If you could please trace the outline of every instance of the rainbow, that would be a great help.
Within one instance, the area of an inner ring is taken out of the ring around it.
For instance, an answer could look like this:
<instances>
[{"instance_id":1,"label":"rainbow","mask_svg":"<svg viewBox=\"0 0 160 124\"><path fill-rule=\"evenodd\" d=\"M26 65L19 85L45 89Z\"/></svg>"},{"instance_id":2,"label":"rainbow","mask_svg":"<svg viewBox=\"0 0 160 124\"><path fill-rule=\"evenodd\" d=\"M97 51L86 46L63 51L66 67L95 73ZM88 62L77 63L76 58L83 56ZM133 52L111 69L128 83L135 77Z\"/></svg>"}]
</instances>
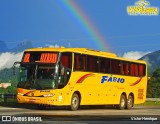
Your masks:
<instances>
[{"instance_id":1,"label":"rainbow","mask_svg":"<svg viewBox=\"0 0 160 124\"><path fill-rule=\"evenodd\" d=\"M58 0L69 13L69 14L73 16L79 24L92 39L93 40L93 44L96 48L96 49L104 51L110 51L109 46L109 45L106 40L101 34L96 26L81 8L77 5L76 0Z\"/></svg>"}]
</instances>

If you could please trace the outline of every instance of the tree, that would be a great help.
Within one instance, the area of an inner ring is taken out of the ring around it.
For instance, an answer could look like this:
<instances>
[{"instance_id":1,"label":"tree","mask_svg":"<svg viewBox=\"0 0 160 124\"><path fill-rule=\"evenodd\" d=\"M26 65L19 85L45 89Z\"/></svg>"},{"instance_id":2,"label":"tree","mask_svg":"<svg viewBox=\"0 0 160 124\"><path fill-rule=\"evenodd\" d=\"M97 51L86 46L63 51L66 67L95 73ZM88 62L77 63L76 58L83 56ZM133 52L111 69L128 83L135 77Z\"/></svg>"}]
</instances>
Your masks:
<instances>
[{"instance_id":1,"label":"tree","mask_svg":"<svg viewBox=\"0 0 160 124\"><path fill-rule=\"evenodd\" d=\"M152 98L159 98L160 96L160 68L159 68L154 72L153 73L153 74L151 78L148 82L147 95L147 97Z\"/></svg>"}]
</instances>

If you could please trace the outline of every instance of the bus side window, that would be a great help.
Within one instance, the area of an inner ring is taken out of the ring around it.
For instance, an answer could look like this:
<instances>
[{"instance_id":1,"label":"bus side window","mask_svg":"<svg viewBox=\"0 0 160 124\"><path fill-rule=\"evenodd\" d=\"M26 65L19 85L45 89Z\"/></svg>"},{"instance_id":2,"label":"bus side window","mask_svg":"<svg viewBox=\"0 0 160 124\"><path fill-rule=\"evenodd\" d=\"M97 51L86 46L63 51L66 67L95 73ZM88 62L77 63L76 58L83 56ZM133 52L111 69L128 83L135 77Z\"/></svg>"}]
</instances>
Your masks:
<instances>
[{"instance_id":1,"label":"bus side window","mask_svg":"<svg viewBox=\"0 0 160 124\"><path fill-rule=\"evenodd\" d=\"M87 58L87 71L94 72L99 72L99 58L96 56L92 56L88 55Z\"/></svg>"},{"instance_id":2,"label":"bus side window","mask_svg":"<svg viewBox=\"0 0 160 124\"><path fill-rule=\"evenodd\" d=\"M100 58L100 72L103 73L110 73L110 59L102 58Z\"/></svg>"},{"instance_id":3,"label":"bus side window","mask_svg":"<svg viewBox=\"0 0 160 124\"><path fill-rule=\"evenodd\" d=\"M72 53L66 52L67 53L62 53L61 60L61 62L59 64L59 82L58 80L59 83L58 88L63 88L68 82L70 78L72 66Z\"/></svg>"},{"instance_id":4,"label":"bus side window","mask_svg":"<svg viewBox=\"0 0 160 124\"><path fill-rule=\"evenodd\" d=\"M84 72L86 69L86 55L75 54L74 61L74 70L81 71L83 70Z\"/></svg>"},{"instance_id":5,"label":"bus side window","mask_svg":"<svg viewBox=\"0 0 160 124\"><path fill-rule=\"evenodd\" d=\"M130 71L129 70L129 63L124 63L124 73L125 75L129 75Z\"/></svg>"},{"instance_id":6,"label":"bus side window","mask_svg":"<svg viewBox=\"0 0 160 124\"><path fill-rule=\"evenodd\" d=\"M87 71L95 72L95 61L93 56L89 56L88 54L87 59Z\"/></svg>"},{"instance_id":7,"label":"bus side window","mask_svg":"<svg viewBox=\"0 0 160 124\"><path fill-rule=\"evenodd\" d=\"M72 53L62 53L61 61L63 66L64 66L71 69L72 67Z\"/></svg>"},{"instance_id":8,"label":"bus side window","mask_svg":"<svg viewBox=\"0 0 160 124\"><path fill-rule=\"evenodd\" d=\"M120 74L120 61L118 60L111 60L111 73L114 74Z\"/></svg>"},{"instance_id":9,"label":"bus side window","mask_svg":"<svg viewBox=\"0 0 160 124\"><path fill-rule=\"evenodd\" d=\"M145 65L141 64L139 66L139 75L140 77L145 76Z\"/></svg>"},{"instance_id":10,"label":"bus side window","mask_svg":"<svg viewBox=\"0 0 160 124\"><path fill-rule=\"evenodd\" d=\"M75 71L76 70L80 70L79 59L79 55L76 55L75 53L74 66Z\"/></svg>"},{"instance_id":11,"label":"bus side window","mask_svg":"<svg viewBox=\"0 0 160 124\"><path fill-rule=\"evenodd\" d=\"M106 72L106 68L105 59L103 58L101 58L100 65L100 71L101 73L105 73Z\"/></svg>"},{"instance_id":12,"label":"bus side window","mask_svg":"<svg viewBox=\"0 0 160 124\"><path fill-rule=\"evenodd\" d=\"M125 74L124 67L124 62L121 62L120 70L120 74L123 75Z\"/></svg>"},{"instance_id":13,"label":"bus side window","mask_svg":"<svg viewBox=\"0 0 160 124\"><path fill-rule=\"evenodd\" d=\"M130 72L131 76L134 76L135 70L135 66L132 62L130 65Z\"/></svg>"},{"instance_id":14,"label":"bus side window","mask_svg":"<svg viewBox=\"0 0 160 124\"><path fill-rule=\"evenodd\" d=\"M135 76L139 76L138 64L135 64Z\"/></svg>"},{"instance_id":15,"label":"bus side window","mask_svg":"<svg viewBox=\"0 0 160 124\"><path fill-rule=\"evenodd\" d=\"M86 72L86 55L82 55L83 67L82 66L84 72L85 70Z\"/></svg>"},{"instance_id":16,"label":"bus side window","mask_svg":"<svg viewBox=\"0 0 160 124\"><path fill-rule=\"evenodd\" d=\"M139 76L139 73L138 64L134 63L131 63L130 66L130 72L131 76Z\"/></svg>"},{"instance_id":17,"label":"bus side window","mask_svg":"<svg viewBox=\"0 0 160 124\"><path fill-rule=\"evenodd\" d=\"M110 59L105 59L106 69L106 73L110 73L111 70Z\"/></svg>"}]
</instances>

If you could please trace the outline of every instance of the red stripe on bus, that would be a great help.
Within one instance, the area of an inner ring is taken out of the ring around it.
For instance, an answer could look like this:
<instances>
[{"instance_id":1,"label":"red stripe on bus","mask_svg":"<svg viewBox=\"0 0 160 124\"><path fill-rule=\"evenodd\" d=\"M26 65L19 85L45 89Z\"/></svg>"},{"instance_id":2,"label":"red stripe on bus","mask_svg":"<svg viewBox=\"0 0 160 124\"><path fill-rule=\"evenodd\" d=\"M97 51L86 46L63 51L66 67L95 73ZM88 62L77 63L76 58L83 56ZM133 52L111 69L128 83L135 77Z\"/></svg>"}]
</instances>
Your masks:
<instances>
[{"instance_id":1,"label":"red stripe on bus","mask_svg":"<svg viewBox=\"0 0 160 124\"><path fill-rule=\"evenodd\" d=\"M95 75L93 74L87 74L83 75L81 78L80 77L76 83L82 83L82 81L89 77Z\"/></svg>"},{"instance_id":2,"label":"red stripe on bus","mask_svg":"<svg viewBox=\"0 0 160 124\"><path fill-rule=\"evenodd\" d=\"M129 86L134 86L138 84L138 82L139 84L142 79L142 77L139 79L134 83Z\"/></svg>"},{"instance_id":3,"label":"red stripe on bus","mask_svg":"<svg viewBox=\"0 0 160 124\"><path fill-rule=\"evenodd\" d=\"M25 94L28 95L33 92L35 91L30 91Z\"/></svg>"}]
</instances>

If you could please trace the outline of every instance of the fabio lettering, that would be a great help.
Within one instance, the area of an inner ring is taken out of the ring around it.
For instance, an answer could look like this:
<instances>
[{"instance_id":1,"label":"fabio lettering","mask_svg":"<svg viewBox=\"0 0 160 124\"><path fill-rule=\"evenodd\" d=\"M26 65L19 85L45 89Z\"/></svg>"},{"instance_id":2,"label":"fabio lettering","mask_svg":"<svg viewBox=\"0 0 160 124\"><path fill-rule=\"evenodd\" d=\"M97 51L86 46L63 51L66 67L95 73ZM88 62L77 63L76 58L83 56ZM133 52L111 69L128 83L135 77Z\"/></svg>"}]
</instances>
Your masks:
<instances>
[{"instance_id":1,"label":"fabio lettering","mask_svg":"<svg viewBox=\"0 0 160 124\"><path fill-rule=\"evenodd\" d=\"M120 83L124 83L125 81L125 79L123 78L114 77L110 76L111 77L107 76L102 76L102 78L101 83L108 82L113 82Z\"/></svg>"}]
</instances>

